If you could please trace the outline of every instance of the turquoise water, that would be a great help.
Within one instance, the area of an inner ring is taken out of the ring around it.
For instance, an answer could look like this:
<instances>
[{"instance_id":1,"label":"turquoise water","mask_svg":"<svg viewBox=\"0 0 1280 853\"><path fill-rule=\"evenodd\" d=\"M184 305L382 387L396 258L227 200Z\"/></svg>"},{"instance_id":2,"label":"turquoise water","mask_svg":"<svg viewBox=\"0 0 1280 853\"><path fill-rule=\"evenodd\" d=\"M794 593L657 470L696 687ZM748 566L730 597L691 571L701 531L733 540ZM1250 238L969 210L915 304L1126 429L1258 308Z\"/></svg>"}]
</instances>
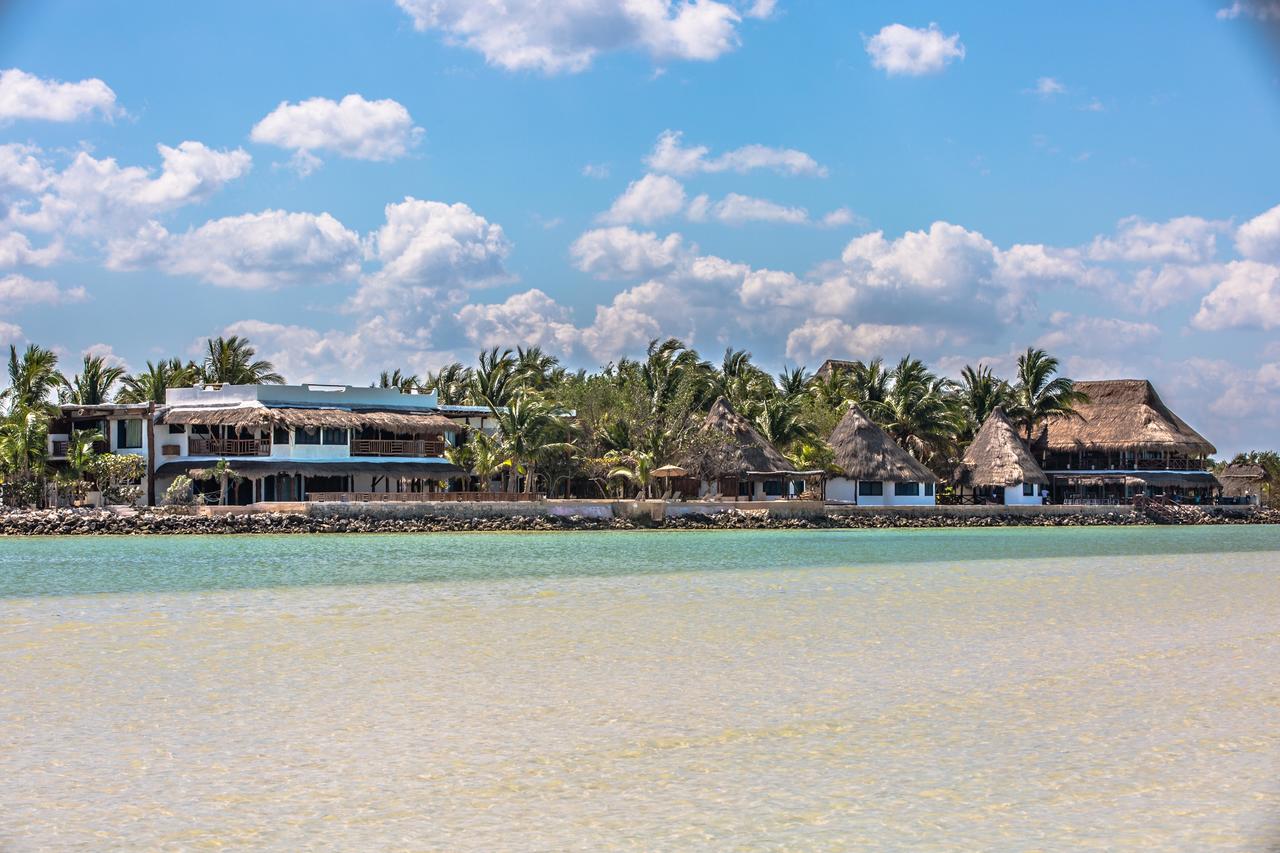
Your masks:
<instances>
[{"instance_id":1,"label":"turquoise water","mask_svg":"<svg viewBox=\"0 0 1280 853\"><path fill-rule=\"evenodd\" d=\"M1187 527L994 528L921 530L620 532L390 535L79 537L0 539L0 597L275 587L562 577L789 568L806 569L957 561L1014 561L1060 557L1121 557L1127 555L1215 555L1280 549L1280 525Z\"/></svg>"},{"instance_id":2,"label":"turquoise water","mask_svg":"<svg viewBox=\"0 0 1280 853\"><path fill-rule=\"evenodd\" d=\"M1054 850L1253 851L1274 849L1280 810L1280 527L1207 527L844 531L798 531L27 539L0 542L0 850L762 850Z\"/></svg>"}]
</instances>

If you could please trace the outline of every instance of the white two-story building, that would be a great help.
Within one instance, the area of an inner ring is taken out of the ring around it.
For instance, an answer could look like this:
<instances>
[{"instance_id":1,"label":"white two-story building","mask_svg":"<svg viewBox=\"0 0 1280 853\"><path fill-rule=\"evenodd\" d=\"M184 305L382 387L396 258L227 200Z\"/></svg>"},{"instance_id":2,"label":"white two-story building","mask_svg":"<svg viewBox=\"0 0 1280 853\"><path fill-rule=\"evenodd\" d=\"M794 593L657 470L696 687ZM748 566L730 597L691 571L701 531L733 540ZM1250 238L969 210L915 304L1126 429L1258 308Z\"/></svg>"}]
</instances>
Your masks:
<instances>
[{"instance_id":1,"label":"white two-story building","mask_svg":"<svg viewBox=\"0 0 1280 853\"><path fill-rule=\"evenodd\" d=\"M467 417L479 418L479 412L459 411L457 420L441 414L433 394L403 393L397 389L308 384L304 385L210 385L168 390L165 406L158 411L154 428L155 456L155 495L162 496L175 477L184 473L214 492L218 485L200 478L223 458L237 475L231 501L239 504L333 498L340 495L377 499L376 494L438 493L449 480L465 478L467 473L447 460L446 450L454 445Z\"/></svg>"}]
</instances>

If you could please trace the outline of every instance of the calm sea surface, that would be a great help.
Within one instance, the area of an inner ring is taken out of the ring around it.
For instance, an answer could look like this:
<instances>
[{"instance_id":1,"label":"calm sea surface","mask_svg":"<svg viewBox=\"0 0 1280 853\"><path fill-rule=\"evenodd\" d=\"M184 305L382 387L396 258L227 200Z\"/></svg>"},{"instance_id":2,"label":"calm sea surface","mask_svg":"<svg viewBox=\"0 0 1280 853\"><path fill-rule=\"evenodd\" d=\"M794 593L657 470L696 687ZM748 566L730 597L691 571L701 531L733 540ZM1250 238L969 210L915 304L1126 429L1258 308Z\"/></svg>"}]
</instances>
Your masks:
<instances>
[{"instance_id":1,"label":"calm sea surface","mask_svg":"<svg viewBox=\"0 0 1280 853\"><path fill-rule=\"evenodd\" d=\"M391 536L99 538L0 540L0 851L129 849L538 850L1064 850L1269 850L1280 840L1280 527L908 531L666 532Z\"/></svg>"}]
</instances>

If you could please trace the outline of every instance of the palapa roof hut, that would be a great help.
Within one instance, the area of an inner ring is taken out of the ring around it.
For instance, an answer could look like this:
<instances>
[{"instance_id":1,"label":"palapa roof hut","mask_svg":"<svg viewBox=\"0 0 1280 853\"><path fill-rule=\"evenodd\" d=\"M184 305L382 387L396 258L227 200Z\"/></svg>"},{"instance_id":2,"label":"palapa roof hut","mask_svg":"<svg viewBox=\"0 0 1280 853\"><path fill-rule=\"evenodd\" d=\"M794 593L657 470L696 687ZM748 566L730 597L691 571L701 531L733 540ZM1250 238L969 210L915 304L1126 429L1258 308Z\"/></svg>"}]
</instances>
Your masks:
<instances>
[{"instance_id":1,"label":"palapa roof hut","mask_svg":"<svg viewBox=\"0 0 1280 853\"><path fill-rule=\"evenodd\" d=\"M1266 470L1260 465L1252 464L1234 464L1228 466L1217 476L1222 485L1222 494L1227 497L1260 497L1263 486L1267 478Z\"/></svg>"},{"instance_id":2,"label":"palapa roof hut","mask_svg":"<svg viewBox=\"0 0 1280 853\"><path fill-rule=\"evenodd\" d=\"M1034 443L1036 449L1054 452L1075 452L1085 450L1127 450L1137 448L1196 456L1207 456L1217 452L1213 445L1166 406L1148 380L1120 380L1080 381L1074 383L1075 390L1088 395L1089 401L1075 406L1078 417L1054 418L1047 423Z\"/></svg>"},{"instance_id":3,"label":"palapa roof hut","mask_svg":"<svg viewBox=\"0 0 1280 853\"><path fill-rule=\"evenodd\" d=\"M1019 436L1016 429L1001 408L997 407L986 419L965 453L956 478L959 484L974 487L1010 487L1025 483L1047 485L1048 479Z\"/></svg>"},{"instance_id":4,"label":"palapa roof hut","mask_svg":"<svg viewBox=\"0 0 1280 853\"><path fill-rule=\"evenodd\" d=\"M717 473L721 476L746 477L750 475L796 473L791 462L754 428L749 421L734 411L725 397L721 396L713 404L704 421L701 430L720 433L729 439Z\"/></svg>"},{"instance_id":5,"label":"palapa roof hut","mask_svg":"<svg viewBox=\"0 0 1280 853\"><path fill-rule=\"evenodd\" d=\"M834 452L835 463L849 480L890 482L912 482L935 483L939 480L928 468L903 449L880 427L871 420L858 406L852 404L827 441Z\"/></svg>"}]
</instances>

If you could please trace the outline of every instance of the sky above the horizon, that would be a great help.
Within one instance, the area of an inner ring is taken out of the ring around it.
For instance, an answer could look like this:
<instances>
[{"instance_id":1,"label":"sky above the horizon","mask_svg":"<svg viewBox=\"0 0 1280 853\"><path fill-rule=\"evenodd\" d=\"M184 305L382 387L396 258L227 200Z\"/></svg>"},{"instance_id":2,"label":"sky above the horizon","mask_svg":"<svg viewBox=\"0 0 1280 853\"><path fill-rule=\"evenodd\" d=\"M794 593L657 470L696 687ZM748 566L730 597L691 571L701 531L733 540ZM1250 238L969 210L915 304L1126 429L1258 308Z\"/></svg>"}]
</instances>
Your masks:
<instances>
[{"instance_id":1,"label":"sky above the horizon","mask_svg":"<svg viewBox=\"0 0 1280 853\"><path fill-rule=\"evenodd\" d=\"M192 4L27 2L0 4L0 344L54 346L70 367L88 350L138 369L163 356L193 357L208 335L243 334L292 381L367 383L391 367L422 373L492 346L539 345L576 368L641 354L650 338L676 335L716 362L726 347L746 348L767 368L911 353L951 376L979 360L1006 374L1025 346L1050 349L1074 379L1150 377L1168 403L1226 453L1280 443L1280 0L1046 4L844 3L803 0L504 0L419 0Z\"/></svg>"}]
</instances>

